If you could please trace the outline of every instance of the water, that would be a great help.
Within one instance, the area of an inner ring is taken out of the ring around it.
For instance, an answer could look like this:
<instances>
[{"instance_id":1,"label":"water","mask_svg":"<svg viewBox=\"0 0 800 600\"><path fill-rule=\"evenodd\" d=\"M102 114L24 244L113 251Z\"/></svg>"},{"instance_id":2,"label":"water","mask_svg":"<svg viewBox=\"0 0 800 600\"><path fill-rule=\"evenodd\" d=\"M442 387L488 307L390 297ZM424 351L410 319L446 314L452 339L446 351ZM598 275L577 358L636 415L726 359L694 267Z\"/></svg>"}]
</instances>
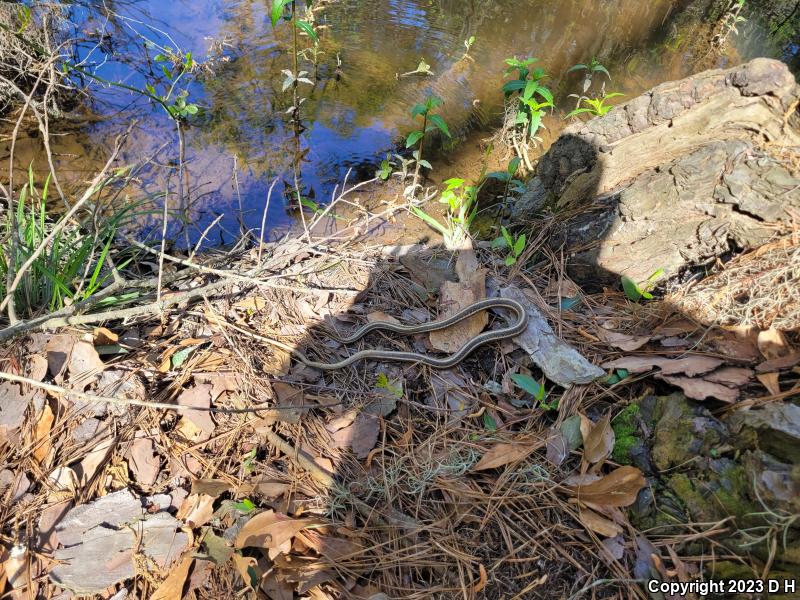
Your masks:
<instances>
[{"instance_id":1,"label":"water","mask_svg":"<svg viewBox=\"0 0 800 600\"><path fill-rule=\"evenodd\" d=\"M749 47L743 57L735 48L703 64L686 58L700 54L690 47L700 37L676 26L677 3L663 0L578 1L472 0L333 0L315 3L321 41L317 64L301 57L300 64L315 84L299 86L304 95L301 176L305 195L322 205L350 171L350 182L372 177L376 166L387 153L396 151L399 141L412 125L409 108L433 92L446 101L442 111L457 140L434 160L436 179L478 172L474 131L497 123L502 110L503 59L512 56L536 56L551 76L549 81L562 107L571 108L567 95L580 90L582 76L564 74L571 65L597 57L613 74L605 88L632 96L657 83L759 54L762 49ZM286 22L273 29L264 0L145 0L113 3L115 13L107 13L95 4L71 8L76 36L85 38L75 53L98 76L139 89L159 84L159 64L153 64L154 44L188 52L207 65L178 85L201 110L186 129L186 176L189 208L185 222L192 240L219 217L209 236L212 242L229 241L243 228L259 230L269 184L278 178L267 219L268 228L274 232L293 223L297 216L289 208L295 145L285 112L291 104L291 92L282 92L283 70L291 67L291 28ZM157 208L169 183L175 193L176 128L162 109L139 94L86 80L90 92L87 103L53 141L59 175L76 186L90 178L105 161L116 135L133 125L122 159L131 165L149 159L123 194ZM46 172L37 139L31 138L20 142L20 159L35 158L38 172ZM399 76L415 69L423 58L434 75ZM466 60L464 40L477 37ZM553 136L562 122L556 118L548 121ZM302 48L311 46L308 38L300 37ZM142 223L157 223L155 214Z\"/></svg>"}]
</instances>

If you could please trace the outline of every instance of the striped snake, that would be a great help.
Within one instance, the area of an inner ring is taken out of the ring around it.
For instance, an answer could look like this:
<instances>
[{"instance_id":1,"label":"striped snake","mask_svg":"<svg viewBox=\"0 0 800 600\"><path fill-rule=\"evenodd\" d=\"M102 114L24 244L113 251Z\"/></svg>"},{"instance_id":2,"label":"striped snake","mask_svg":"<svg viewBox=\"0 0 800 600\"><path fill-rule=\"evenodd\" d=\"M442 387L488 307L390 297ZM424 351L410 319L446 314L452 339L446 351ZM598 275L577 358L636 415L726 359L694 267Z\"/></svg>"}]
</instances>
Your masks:
<instances>
[{"instance_id":1,"label":"striped snake","mask_svg":"<svg viewBox=\"0 0 800 600\"><path fill-rule=\"evenodd\" d=\"M382 321L376 321L362 326L349 336L343 337L333 334L328 336L344 345L352 344L371 332L383 330L405 335L412 335L444 329L462 321L484 310L492 308L508 308L516 315L516 321L501 329L486 331L474 337L458 351L445 357L438 358L414 352L377 350L373 349L360 351L338 362L332 363L324 363L311 360L302 352L294 348L285 347L306 366L323 370L335 370L344 368L358 361L370 359L391 362L401 362L420 363L438 369L448 369L459 363L476 348L487 343L516 336L527 328L528 316L524 307L515 300L503 298L489 298L473 303L454 315L445 319L417 325L405 325Z\"/></svg>"}]
</instances>

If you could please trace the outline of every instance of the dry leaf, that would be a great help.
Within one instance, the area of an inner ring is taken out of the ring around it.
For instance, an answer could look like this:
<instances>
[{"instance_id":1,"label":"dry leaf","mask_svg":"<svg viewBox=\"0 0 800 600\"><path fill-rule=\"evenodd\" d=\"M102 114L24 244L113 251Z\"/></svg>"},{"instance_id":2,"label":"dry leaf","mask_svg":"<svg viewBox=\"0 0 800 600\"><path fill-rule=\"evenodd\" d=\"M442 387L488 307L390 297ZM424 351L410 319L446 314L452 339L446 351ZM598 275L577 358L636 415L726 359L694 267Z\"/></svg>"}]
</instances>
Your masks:
<instances>
[{"instance_id":1,"label":"dry leaf","mask_svg":"<svg viewBox=\"0 0 800 600\"><path fill-rule=\"evenodd\" d=\"M191 487L191 494L204 494L215 498L228 491L233 487L229 482L219 479L193 479Z\"/></svg>"},{"instance_id":2,"label":"dry leaf","mask_svg":"<svg viewBox=\"0 0 800 600\"><path fill-rule=\"evenodd\" d=\"M589 529L607 538L613 538L622 533L623 529L618 525L609 519L589 509L584 509L580 511L578 516L581 523Z\"/></svg>"},{"instance_id":3,"label":"dry leaf","mask_svg":"<svg viewBox=\"0 0 800 600\"><path fill-rule=\"evenodd\" d=\"M607 413L591 430L585 438L584 445L584 456L587 462L591 464L599 463L609 456L613 450L615 439L615 435L610 420L610 413Z\"/></svg>"},{"instance_id":4,"label":"dry leaf","mask_svg":"<svg viewBox=\"0 0 800 600\"><path fill-rule=\"evenodd\" d=\"M98 327L93 330L94 346L112 345L118 343L119 336L108 329L104 327Z\"/></svg>"},{"instance_id":5,"label":"dry leaf","mask_svg":"<svg viewBox=\"0 0 800 600\"><path fill-rule=\"evenodd\" d=\"M637 468L630 466L624 466L619 468L595 482L567 489L581 501L591 502L603 506L612 506L621 507L628 506L634 503L640 490L646 485L646 481L641 471Z\"/></svg>"},{"instance_id":6,"label":"dry leaf","mask_svg":"<svg viewBox=\"0 0 800 600\"><path fill-rule=\"evenodd\" d=\"M658 355L636 356L625 357L604 363L602 366L607 369L623 368L633 373L642 373L658 367L664 375L683 374L689 376L693 376L706 373L722 365L723 361L715 358L699 355L694 355L679 359L671 359Z\"/></svg>"},{"instance_id":7,"label":"dry leaf","mask_svg":"<svg viewBox=\"0 0 800 600\"><path fill-rule=\"evenodd\" d=\"M277 548L290 541L298 532L316 523L313 519L294 519L282 514L269 510L255 515L242 527L237 536L234 544L236 548L252 547L271 548Z\"/></svg>"},{"instance_id":8,"label":"dry leaf","mask_svg":"<svg viewBox=\"0 0 800 600\"><path fill-rule=\"evenodd\" d=\"M772 373L761 373L757 374L757 378L762 384L769 391L770 395L776 396L781 393L779 382L779 373L774 372Z\"/></svg>"},{"instance_id":9,"label":"dry leaf","mask_svg":"<svg viewBox=\"0 0 800 600\"><path fill-rule=\"evenodd\" d=\"M271 386L276 397L277 406L281 409L277 411L277 419L287 423L299 423L302 416L308 410L302 407L306 404L303 390L286 383L280 382L272 382Z\"/></svg>"},{"instance_id":10,"label":"dry leaf","mask_svg":"<svg viewBox=\"0 0 800 600\"><path fill-rule=\"evenodd\" d=\"M445 281L442 285L440 295L440 318L447 318L459 312L471 304L486 297L486 270L479 268L473 250L462 250L459 254L456 265L456 270L459 276L459 283ZM445 329L433 331L429 334L431 344L435 349L450 353L456 352L483 330L488 322L488 314L484 311L472 316Z\"/></svg>"},{"instance_id":11,"label":"dry leaf","mask_svg":"<svg viewBox=\"0 0 800 600\"><path fill-rule=\"evenodd\" d=\"M396 324L400 324L400 321L396 318L382 311L374 311L366 315L368 322L384 322Z\"/></svg>"},{"instance_id":12,"label":"dry leaf","mask_svg":"<svg viewBox=\"0 0 800 600\"><path fill-rule=\"evenodd\" d=\"M243 556L235 552L231 557L235 567L246 584L249 588L254 589L253 585L258 586L258 581L261 579L258 573L257 562L255 558Z\"/></svg>"},{"instance_id":13,"label":"dry leaf","mask_svg":"<svg viewBox=\"0 0 800 600\"><path fill-rule=\"evenodd\" d=\"M518 461L526 457L535 450L543 446L544 442L537 440L533 441L510 443L499 443L495 445L486 452L472 470L477 471L492 469L500 467L510 463Z\"/></svg>"},{"instance_id":14,"label":"dry leaf","mask_svg":"<svg viewBox=\"0 0 800 600\"><path fill-rule=\"evenodd\" d=\"M91 383L96 380L99 374L105 366L94 347L91 343L83 341L77 341L72 348L69 359L69 366L70 384L82 392Z\"/></svg>"},{"instance_id":15,"label":"dry leaf","mask_svg":"<svg viewBox=\"0 0 800 600\"><path fill-rule=\"evenodd\" d=\"M635 336L613 331L608 331L602 328L597 329L598 337L612 346L625 351L634 351L639 349L650 341L650 336L643 335Z\"/></svg>"},{"instance_id":16,"label":"dry leaf","mask_svg":"<svg viewBox=\"0 0 800 600\"><path fill-rule=\"evenodd\" d=\"M213 509L214 497L204 494L191 494L186 498L177 514L177 518L183 520L189 527L194 528L204 525L210 521L213 515Z\"/></svg>"},{"instance_id":17,"label":"dry leaf","mask_svg":"<svg viewBox=\"0 0 800 600\"><path fill-rule=\"evenodd\" d=\"M772 328L762 331L758 335L757 342L758 348L761 353L767 360L771 360L787 356L792 353L792 349L785 335L782 331Z\"/></svg>"},{"instance_id":18,"label":"dry leaf","mask_svg":"<svg viewBox=\"0 0 800 600\"><path fill-rule=\"evenodd\" d=\"M351 428L346 428L351 430L350 446L355 454L360 459L365 459L377 442L378 436L380 432L380 420L378 416L365 412L361 412L356 418Z\"/></svg>"},{"instance_id":19,"label":"dry leaf","mask_svg":"<svg viewBox=\"0 0 800 600\"><path fill-rule=\"evenodd\" d=\"M183 596L183 588L194 559L190 554L186 554L181 561L174 569L172 569L167 577L159 586L151 596L151 600L181 600Z\"/></svg>"},{"instance_id":20,"label":"dry leaf","mask_svg":"<svg viewBox=\"0 0 800 600\"><path fill-rule=\"evenodd\" d=\"M50 433L54 419L53 413L48 404L45 404L36 426L34 434L34 440L35 448L33 452L34 459L41 465L44 462L48 455L52 446L50 439Z\"/></svg>"},{"instance_id":21,"label":"dry leaf","mask_svg":"<svg viewBox=\"0 0 800 600\"><path fill-rule=\"evenodd\" d=\"M185 406L199 408L209 408L211 403L211 385L207 384L200 384L184 390L178 397L177 402L180 406ZM193 423L203 432L210 435L214 430L215 426L210 412L197 410L180 411L185 416L182 418L187 419Z\"/></svg>"},{"instance_id":22,"label":"dry leaf","mask_svg":"<svg viewBox=\"0 0 800 600\"><path fill-rule=\"evenodd\" d=\"M480 593L486 586L488 582L488 577L487 572L485 568L482 563L479 563L479 579L473 586L473 593L476 594Z\"/></svg>"},{"instance_id":23,"label":"dry leaf","mask_svg":"<svg viewBox=\"0 0 800 600\"><path fill-rule=\"evenodd\" d=\"M739 386L746 385L754 375L752 369L732 367L724 367L706 375L703 378L709 381L730 386Z\"/></svg>"},{"instance_id":24,"label":"dry leaf","mask_svg":"<svg viewBox=\"0 0 800 600\"><path fill-rule=\"evenodd\" d=\"M711 397L730 403L736 402L739 394L738 390L700 378L695 378L674 376L666 376L658 375L658 377L671 384L681 388L687 397L697 400L704 400Z\"/></svg>"},{"instance_id":25,"label":"dry leaf","mask_svg":"<svg viewBox=\"0 0 800 600\"><path fill-rule=\"evenodd\" d=\"M26 373L28 377L37 381L42 381L47 374L48 368L48 361L43 355L34 354L28 358L28 363L26 369Z\"/></svg>"},{"instance_id":26,"label":"dry leaf","mask_svg":"<svg viewBox=\"0 0 800 600\"><path fill-rule=\"evenodd\" d=\"M129 466L139 484L143 486L152 486L157 479L160 468L160 460L155 451L155 445L152 439L146 438L137 438L132 443L127 454Z\"/></svg>"},{"instance_id":27,"label":"dry leaf","mask_svg":"<svg viewBox=\"0 0 800 600\"><path fill-rule=\"evenodd\" d=\"M756 371L761 372L766 372L779 371L783 369L788 369L795 366L796 364L800 363L800 352L794 352L783 357L766 361L760 364L756 367Z\"/></svg>"}]
</instances>

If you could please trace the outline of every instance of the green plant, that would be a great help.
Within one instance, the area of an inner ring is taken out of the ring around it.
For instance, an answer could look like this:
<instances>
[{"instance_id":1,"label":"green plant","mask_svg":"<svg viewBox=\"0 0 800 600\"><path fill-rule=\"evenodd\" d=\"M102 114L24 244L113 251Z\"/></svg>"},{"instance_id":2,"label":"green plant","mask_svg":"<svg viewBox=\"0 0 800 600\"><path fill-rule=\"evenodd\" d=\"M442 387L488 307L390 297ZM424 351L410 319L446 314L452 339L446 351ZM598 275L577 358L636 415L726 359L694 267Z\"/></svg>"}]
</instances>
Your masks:
<instances>
[{"instance_id":1,"label":"green plant","mask_svg":"<svg viewBox=\"0 0 800 600\"><path fill-rule=\"evenodd\" d=\"M505 261L506 266L513 266L518 260L525 249L526 241L526 235L522 234L516 237L511 235L508 231L505 226L501 226L501 236L492 241L492 248L506 248L508 251Z\"/></svg>"},{"instance_id":2,"label":"green plant","mask_svg":"<svg viewBox=\"0 0 800 600\"><path fill-rule=\"evenodd\" d=\"M568 113L565 118L573 117L585 113L589 113L593 116L602 116L608 113L613 107L613 105L606 105L605 103L608 99L625 95L618 92L613 92L598 98L579 97L579 102L587 106L577 108ZM576 95L569 95L573 97Z\"/></svg>"},{"instance_id":3,"label":"green plant","mask_svg":"<svg viewBox=\"0 0 800 600\"><path fill-rule=\"evenodd\" d=\"M146 83L145 88L148 96L158 104L162 106L169 116L176 121L185 120L198 113L199 109L197 105L188 101L188 90L184 89L176 92L178 84L184 76L192 70L194 63L191 52L183 54L178 53L167 47L154 56L153 60L161 66L161 70L166 79L160 92L157 88L158 82Z\"/></svg>"},{"instance_id":4,"label":"green plant","mask_svg":"<svg viewBox=\"0 0 800 600\"><path fill-rule=\"evenodd\" d=\"M33 261L14 292L14 305L21 315L30 316L42 310L58 310L69 304L88 299L102 289L112 275L108 266L112 243L117 230L128 210L120 210L110 218L99 223L93 235L89 234L77 224L62 227L45 249ZM12 222L5 223L0 250L0 298L6 297L6 277L10 266L15 274L45 241L55 225L47 218L47 199L50 180L48 176L40 191L35 187L33 170L29 167L27 180L20 192ZM123 268L127 262L117 266Z\"/></svg>"},{"instance_id":5,"label":"green plant","mask_svg":"<svg viewBox=\"0 0 800 600\"><path fill-rule=\"evenodd\" d=\"M567 73L578 71L585 71L585 76L583 84L583 95L587 92L592 85L594 76L598 73L604 74L611 82L611 75L607 69L593 57L589 63L590 64L577 64L568 69Z\"/></svg>"},{"instance_id":6,"label":"green plant","mask_svg":"<svg viewBox=\"0 0 800 600\"><path fill-rule=\"evenodd\" d=\"M514 112L513 126L524 131L524 139L539 140L536 135L543 126L543 118L545 114L545 109L554 107L552 92L540 82L546 77L545 70L539 67L532 69L532 65L537 62L538 58L528 58L524 59L511 58L504 60L507 65L506 76L516 73L516 78L505 83L502 89L507 99L516 95L517 103Z\"/></svg>"},{"instance_id":7,"label":"green plant","mask_svg":"<svg viewBox=\"0 0 800 600\"><path fill-rule=\"evenodd\" d=\"M503 199L508 198L510 190L516 193L521 193L525 191L525 184L521 180L514 178L519 169L521 162L521 157L514 157L508 164L506 171L498 171L490 173L487 177L503 182L505 185Z\"/></svg>"},{"instance_id":8,"label":"green plant","mask_svg":"<svg viewBox=\"0 0 800 600\"><path fill-rule=\"evenodd\" d=\"M412 71L406 72L399 75L399 77L408 77L414 75L434 75L430 65L426 63L425 59L421 58L419 63L416 69Z\"/></svg>"},{"instance_id":9,"label":"green plant","mask_svg":"<svg viewBox=\"0 0 800 600\"><path fill-rule=\"evenodd\" d=\"M444 225L418 207L412 206L410 211L442 235L447 248L454 249L462 247L469 235L469 231L477 211L476 199L480 186L469 185L465 186L465 180L458 178L451 178L444 182L446 186L440 197L439 202L448 205Z\"/></svg>"},{"instance_id":10,"label":"green plant","mask_svg":"<svg viewBox=\"0 0 800 600\"><path fill-rule=\"evenodd\" d=\"M477 38L473 35L468 38L469 39L464 40L465 51L460 60L471 59L469 53Z\"/></svg>"},{"instance_id":11,"label":"green plant","mask_svg":"<svg viewBox=\"0 0 800 600\"><path fill-rule=\"evenodd\" d=\"M626 276L621 276L621 281L625 295L630 301L637 302L642 299L649 300L654 299L651 290L655 287L655 282L665 274L664 268L661 268L656 271L642 284L638 284L630 278Z\"/></svg>"},{"instance_id":12,"label":"green plant","mask_svg":"<svg viewBox=\"0 0 800 600\"><path fill-rule=\"evenodd\" d=\"M377 377L376 386L377 388L385 390L393 395L397 398L401 398L403 395L403 389L402 385L397 385L393 382L389 380L386 374L381 372Z\"/></svg>"},{"instance_id":13,"label":"green plant","mask_svg":"<svg viewBox=\"0 0 800 600\"><path fill-rule=\"evenodd\" d=\"M511 375L511 379L518 387L531 394L534 398L544 410L556 410L558 407L558 400L557 398L551 403L546 402L547 395L544 383L540 383L530 376L522 374L516 373Z\"/></svg>"},{"instance_id":14,"label":"green plant","mask_svg":"<svg viewBox=\"0 0 800 600\"><path fill-rule=\"evenodd\" d=\"M388 180L392 173L393 163L391 160L391 155L387 154L385 159L381 163L379 169L375 173L376 178L380 179L384 181Z\"/></svg>"},{"instance_id":15,"label":"green plant","mask_svg":"<svg viewBox=\"0 0 800 600\"><path fill-rule=\"evenodd\" d=\"M406 137L406 148L418 147L412 154L416 163L411 193L415 192L418 185L420 168L425 167L432 170L430 163L423 158L424 143L426 134L437 129L449 138L452 136L444 119L439 115L431 112L437 108L443 105L443 100L436 96L429 96L424 103L416 104L411 111L412 118L422 118L422 128L413 131Z\"/></svg>"}]
</instances>

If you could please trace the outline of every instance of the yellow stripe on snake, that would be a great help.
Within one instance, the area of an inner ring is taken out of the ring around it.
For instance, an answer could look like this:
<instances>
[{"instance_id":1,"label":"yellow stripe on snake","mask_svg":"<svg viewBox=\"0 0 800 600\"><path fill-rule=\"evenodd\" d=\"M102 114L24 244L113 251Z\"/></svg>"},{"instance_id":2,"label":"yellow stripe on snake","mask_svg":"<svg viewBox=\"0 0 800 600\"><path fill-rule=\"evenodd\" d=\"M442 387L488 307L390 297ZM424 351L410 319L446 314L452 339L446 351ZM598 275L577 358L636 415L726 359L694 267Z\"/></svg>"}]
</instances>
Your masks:
<instances>
[{"instance_id":1,"label":"yellow stripe on snake","mask_svg":"<svg viewBox=\"0 0 800 600\"><path fill-rule=\"evenodd\" d=\"M444 357L435 357L415 352L391 351L372 349L359 351L340 361L332 363L325 363L311 360L300 350L282 342L247 331L229 323L224 324L255 339L271 344L289 352L307 366L322 370L333 370L342 369L362 360L377 360L387 362L403 362L423 364L438 369L448 369L458 364L478 347L487 343L517 336L527 328L528 316L525 308L515 300L503 298L489 298L474 303L448 318L417 325L407 325L378 321L364 325L348 336L343 337L325 332L329 337L345 345L352 344L371 332L383 330L404 335L412 335L445 329L487 309L500 308L510 309L516 315L516 321L508 321L509 325L503 328L483 332L472 338L459 351Z\"/></svg>"}]
</instances>

